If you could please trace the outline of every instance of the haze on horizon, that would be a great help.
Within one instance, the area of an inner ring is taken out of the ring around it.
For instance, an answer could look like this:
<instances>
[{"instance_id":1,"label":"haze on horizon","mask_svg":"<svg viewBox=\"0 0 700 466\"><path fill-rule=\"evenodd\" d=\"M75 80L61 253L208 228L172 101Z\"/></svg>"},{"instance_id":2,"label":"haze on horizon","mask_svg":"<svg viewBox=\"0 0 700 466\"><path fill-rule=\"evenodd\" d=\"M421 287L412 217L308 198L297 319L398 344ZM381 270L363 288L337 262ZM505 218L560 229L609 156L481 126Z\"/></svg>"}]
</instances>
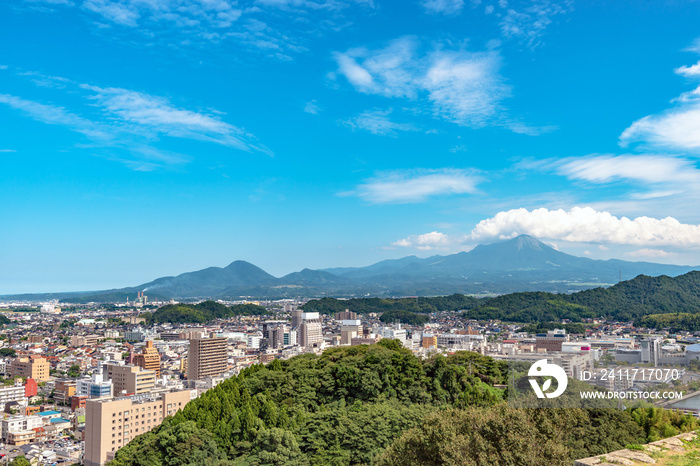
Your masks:
<instances>
[{"instance_id":1,"label":"haze on horizon","mask_svg":"<svg viewBox=\"0 0 700 466\"><path fill-rule=\"evenodd\" d=\"M322 0L186 1L86 0L10 0L0 9L0 138L0 293L106 289L143 283L158 277L246 260L277 276L302 269L368 265L384 259L452 253L526 233L572 255L690 265L700 265L700 11L693 2L666 2L662 6L629 1L611 2L471 0Z\"/></svg>"}]
</instances>

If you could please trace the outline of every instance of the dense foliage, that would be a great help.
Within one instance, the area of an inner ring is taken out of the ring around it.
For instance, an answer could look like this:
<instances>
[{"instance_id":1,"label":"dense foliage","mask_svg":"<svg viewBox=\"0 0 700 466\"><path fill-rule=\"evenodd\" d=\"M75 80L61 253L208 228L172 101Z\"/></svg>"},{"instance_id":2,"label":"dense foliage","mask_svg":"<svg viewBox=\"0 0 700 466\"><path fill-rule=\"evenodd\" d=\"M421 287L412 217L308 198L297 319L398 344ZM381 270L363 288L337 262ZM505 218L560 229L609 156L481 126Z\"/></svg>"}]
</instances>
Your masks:
<instances>
[{"instance_id":1,"label":"dense foliage","mask_svg":"<svg viewBox=\"0 0 700 466\"><path fill-rule=\"evenodd\" d=\"M418 314L413 312L397 309L392 309L381 314L380 320L385 323L393 323L398 322L416 326L423 325L429 322L429 317L423 314Z\"/></svg>"},{"instance_id":2,"label":"dense foliage","mask_svg":"<svg viewBox=\"0 0 700 466\"><path fill-rule=\"evenodd\" d=\"M638 327L661 329L669 328L672 332L685 331L693 332L700 331L700 314L680 313L674 313L672 314L652 314L644 316L635 320L634 325Z\"/></svg>"},{"instance_id":3,"label":"dense foliage","mask_svg":"<svg viewBox=\"0 0 700 466\"><path fill-rule=\"evenodd\" d=\"M495 319L514 322L546 322L567 319L578 322L585 318L604 317L620 321L630 321L648 314L700 313L700 272L692 272L673 278L665 276L651 277L641 275L631 280L621 282L609 288L597 288L570 294L555 294L543 292L528 292L507 294L481 301L479 306L463 313L465 318L484 320Z\"/></svg>"},{"instance_id":4,"label":"dense foliage","mask_svg":"<svg viewBox=\"0 0 700 466\"><path fill-rule=\"evenodd\" d=\"M503 404L504 392L493 387L506 381L506 364L475 353L463 352L420 360L394 340L382 340L379 344L332 348L320 355L306 354L284 361L276 360L266 366L255 365L207 392L153 431L139 436L118 452L112 466L183 466L190 465L235 466L292 465L300 466L391 465L558 465L571 464L572 459L603 453L697 428L697 421L688 416L642 405L624 411L616 409L514 409Z\"/></svg>"},{"instance_id":5,"label":"dense foliage","mask_svg":"<svg viewBox=\"0 0 700 466\"><path fill-rule=\"evenodd\" d=\"M307 312L317 312L328 315L347 310L361 314L380 313L392 310L401 310L416 313L428 313L448 311L458 311L476 308L478 300L474 297L457 294L448 296L407 298L358 298L346 300L340 300L332 298L324 298L307 302L302 308Z\"/></svg>"},{"instance_id":6,"label":"dense foliage","mask_svg":"<svg viewBox=\"0 0 700 466\"><path fill-rule=\"evenodd\" d=\"M245 370L238 376L224 382L187 405L184 410L152 432L140 436L118 452L114 466L139 465L192 464L185 458L174 461L160 436L184 435L192 445L199 443L209 451L209 437L216 442L218 452L213 458L227 457L229 462L220 464L251 465L291 464L308 465L354 465L367 464L406 430L418 426L426 415L442 407L490 406L502 399L503 391L493 388L493 383L503 383L506 377L504 364L474 353L461 352L448 357L438 356L422 362L396 340L383 340L378 344L329 349L321 355L306 354L284 361L277 360L266 366L257 365ZM185 433L173 429L188 423ZM474 362L470 375L469 360Z\"/></svg>"},{"instance_id":7,"label":"dense foliage","mask_svg":"<svg viewBox=\"0 0 700 466\"><path fill-rule=\"evenodd\" d=\"M12 322L9 318L4 315L0 314L0 325L10 324Z\"/></svg>"},{"instance_id":8,"label":"dense foliage","mask_svg":"<svg viewBox=\"0 0 700 466\"><path fill-rule=\"evenodd\" d=\"M162 323L205 323L220 318L226 318L245 315L265 315L269 313L265 308L252 304L244 304L234 305L229 307L213 301L206 301L195 305L183 304L167 305L162 307L151 313L144 314L149 324Z\"/></svg>"}]
</instances>

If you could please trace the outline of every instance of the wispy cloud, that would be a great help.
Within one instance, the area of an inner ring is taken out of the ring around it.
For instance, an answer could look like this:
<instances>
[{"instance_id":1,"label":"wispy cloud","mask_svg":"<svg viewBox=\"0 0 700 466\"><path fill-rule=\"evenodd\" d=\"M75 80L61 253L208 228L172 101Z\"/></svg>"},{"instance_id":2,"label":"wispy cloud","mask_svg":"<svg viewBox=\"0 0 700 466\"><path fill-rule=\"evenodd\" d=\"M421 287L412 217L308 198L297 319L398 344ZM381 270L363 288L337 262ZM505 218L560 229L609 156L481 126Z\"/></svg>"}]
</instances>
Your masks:
<instances>
[{"instance_id":1,"label":"wispy cloud","mask_svg":"<svg viewBox=\"0 0 700 466\"><path fill-rule=\"evenodd\" d=\"M321 109L316 100L312 100L308 102L307 102L304 107L304 111L311 114L316 115L320 113L322 109Z\"/></svg>"},{"instance_id":2,"label":"wispy cloud","mask_svg":"<svg viewBox=\"0 0 700 466\"><path fill-rule=\"evenodd\" d=\"M405 99L418 106L420 111L431 113L435 116L464 126L479 127L495 124L509 127L510 122L505 117L501 102L510 95L510 89L500 74L501 60L499 52L495 50L472 52L461 49L450 50L445 47L434 48L426 53L421 53L421 44L414 37L402 37L391 42L384 48L373 50L358 48L334 55L340 73L359 92L393 98Z\"/></svg>"},{"instance_id":3,"label":"wispy cloud","mask_svg":"<svg viewBox=\"0 0 700 466\"><path fill-rule=\"evenodd\" d=\"M683 224L673 217L668 217L660 219L643 216L632 219L625 217L617 217L608 212L595 210L590 207L575 207L569 210L549 210L545 208L535 209L531 211L523 208L500 212L493 217L479 222L471 233L470 238L476 241L488 239L507 239L522 234L527 234L539 238L581 243L600 243L624 245L700 247L700 225Z\"/></svg>"},{"instance_id":4,"label":"wispy cloud","mask_svg":"<svg viewBox=\"0 0 700 466\"><path fill-rule=\"evenodd\" d=\"M364 130L376 135L381 135L396 136L398 131L416 131L418 128L409 123L398 123L391 120L389 116L393 111L390 109L385 111L379 110L365 111L359 115L348 120L342 123L355 130Z\"/></svg>"},{"instance_id":5,"label":"wispy cloud","mask_svg":"<svg viewBox=\"0 0 700 466\"><path fill-rule=\"evenodd\" d=\"M423 0L421 3L428 13L438 13L448 15L452 15L460 13L464 5L464 0Z\"/></svg>"},{"instance_id":6,"label":"wispy cloud","mask_svg":"<svg viewBox=\"0 0 700 466\"><path fill-rule=\"evenodd\" d=\"M520 6L520 5L509 7L506 2L499 2L501 7L506 9L505 13L502 17L500 24L501 30L504 37L518 40L530 47L535 47L541 44L541 38L545 30L553 21L553 17L567 13L571 10L571 1L566 1L562 2L549 0L533 0L526 6Z\"/></svg>"},{"instance_id":7,"label":"wispy cloud","mask_svg":"<svg viewBox=\"0 0 700 466\"><path fill-rule=\"evenodd\" d=\"M190 157L157 148L158 137L163 136L195 140L213 143L248 152L259 152L272 155L270 150L258 142L254 136L242 129L222 120L220 116L176 107L164 98L126 89L110 87L106 88L76 83L64 78L42 77L49 80L58 80L65 88L57 91L81 96L84 101L80 111L70 110L58 105L43 103L8 94L0 94L0 104L4 104L35 120L48 124L61 126L85 136L88 140L79 142L76 147L84 149L103 157L125 163L135 169L152 169L157 166L186 163ZM36 73L23 73L33 80ZM95 113L95 108L101 109L101 113Z\"/></svg>"},{"instance_id":8,"label":"wispy cloud","mask_svg":"<svg viewBox=\"0 0 700 466\"><path fill-rule=\"evenodd\" d=\"M83 89L94 92L89 97L105 110L110 118L115 118L134 125L138 128L175 137L194 139L213 142L247 151L257 151L269 153L269 150L256 144L252 135L248 134L243 130L221 120L217 117L172 106L167 99L121 88L103 88L87 85L81 85Z\"/></svg>"},{"instance_id":9,"label":"wispy cloud","mask_svg":"<svg viewBox=\"0 0 700 466\"><path fill-rule=\"evenodd\" d=\"M423 202L432 197L436 196L462 194L474 194L478 192L477 185L483 180L474 170L454 169L427 169L398 171L382 172L363 182L352 192L341 194L346 195L355 195L370 203L379 204L395 204Z\"/></svg>"},{"instance_id":10,"label":"wispy cloud","mask_svg":"<svg viewBox=\"0 0 700 466\"><path fill-rule=\"evenodd\" d=\"M620 141L623 146L635 142L640 142L647 145L697 153L700 149L700 86L692 90L684 93L672 101L677 105L659 114L646 116L636 121L621 134ZM684 66L675 69L676 73L692 79L700 80L700 61L694 65L688 67ZM688 49L700 54L700 50L692 47Z\"/></svg>"},{"instance_id":11,"label":"wispy cloud","mask_svg":"<svg viewBox=\"0 0 700 466\"><path fill-rule=\"evenodd\" d=\"M343 11L352 8L373 8L372 1L308 0L259 0L244 2L233 0L85 0L78 2L47 0L27 0L33 5L40 3L49 9L70 8L80 8L86 18L99 26L98 31L103 34L119 34L123 31L142 33L154 41L167 38L168 46L198 43L216 43L224 41L234 41L265 55L287 60L295 53L305 50L304 41L319 31L333 31L339 29L346 23ZM180 41L172 41L173 35L180 36Z\"/></svg>"},{"instance_id":12,"label":"wispy cloud","mask_svg":"<svg viewBox=\"0 0 700 466\"><path fill-rule=\"evenodd\" d=\"M609 183L619 180L629 180L651 184L700 184L700 171L694 162L687 159L660 154L632 155L599 155L577 158L567 158L555 163L558 173L573 179L583 180L597 184Z\"/></svg>"},{"instance_id":13,"label":"wispy cloud","mask_svg":"<svg viewBox=\"0 0 700 466\"><path fill-rule=\"evenodd\" d=\"M79 116L66 110L65 108L57 106L44 104L21 98L16 96L5 94L0 94L0 103L5 104L10 107L20 111L24 114L36 120L49 124L65 126L75 131L83 134L93 139L102 140L112 140L114 136L111 131L100 124Z\"/></svg>"}]
</instances>

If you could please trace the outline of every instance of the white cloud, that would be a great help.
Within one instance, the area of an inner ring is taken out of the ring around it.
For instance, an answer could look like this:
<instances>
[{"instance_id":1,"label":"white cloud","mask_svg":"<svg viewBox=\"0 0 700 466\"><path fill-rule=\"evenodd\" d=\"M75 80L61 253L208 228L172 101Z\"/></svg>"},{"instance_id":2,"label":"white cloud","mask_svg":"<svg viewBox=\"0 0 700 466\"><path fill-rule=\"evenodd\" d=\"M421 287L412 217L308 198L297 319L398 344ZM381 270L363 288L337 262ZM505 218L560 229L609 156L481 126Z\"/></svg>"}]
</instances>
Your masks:
<instances>
[{"instance_id":1,"label":"white cloud","mask_svg":"<svg viewBox=\"0 0 700 466\"><path fill-rule=\"evenodd\" d=\"M429 233L418 235L412 235L396 241L392 243L392 246L401 247L410 247L422 250L429 250L449 247L452 242L448 235L437 231L434 231Z\"/></svg>"},{"instance_id":2,"label":"white cloud","mask_svg":"<svg viewBox=\"0 0 700 466\"><path fill-rule=\"evenodd\" d=\"M380 95L390 98L404 98L424 107L435 116L464 126L479 127L489 124L509 125L506 119L498 115L502 110L500 102L510 95L510 90L500 75L501 59L498 51L473 52L436 48L428 53L419 53L420 45L414 37L403 37L389 43L386 47L376 50L360 48L334 54L339 71L359 92Z\"/></svg>"},{"instance_id":3,"label":"white cloud","mask_svg":"<svg viewBox=\"0 0 700 466\"><path fill-rule=\"evenodd\" d=\"M454 15L460 13L464 5L464 0L423 0L422 4L426 11L430 13L439 13L447 15Z\"/></svg>"},{"instance_id":4,"label":"white cloud","mask_svg":"<svg viewBox=\"0 0 700 466\"><path fill-rule=\"evenodd\" d=\"M498 238L502 239L511 238L521 234L527 234L536 237L570 242L654 246L668 245L683 247L700 247L700 225L683 224L672 217L657 219L644 216L632 219L625 217L618 218L607 212L601 212L588 207L575 207L569 210L550 210L542 208L529 211L523 208L500 212L493 217L479 222L470 235L471 239L478 240Z\"/></svg>"},{"instance_id":5,"label":"white cloud","mask_svg":"<svg viewBox=\"0 0 700 466\"><path fill-rule=\"evenodd\" d=\"M416 170L396 171L380 173L359 185L354 192L345 194L354 194L371 203L409 203L422 202L433 196L456 194L473 194L478 192L477 185L482 179L474 171L459 169L439 169L437 170Z\"/></svg>"},{"instance_id":6,"label":"white cloud","mask_svg":"<svg viewBox=\"0 0 700 466\"><path fill-rule=\"evenodd\" d=\"M13 149L0 149L0 153L13 153L17 151Z\"/></svg>"},{"instance_id":7,"label":"white cloud","mask_svg":"<svg viewBox=\"0 0 700 466\"><path fill-rule=\"evenodd\" d=\"M316 115L320 113L322 109L317 104L316 100L311 100L305 104L304 111L311 114Z\"/></svg>"},{"instance_id":8,"label":"white cloud","mask_svg":"<svg viewBox=\"0 0 700 466\"><path fill-rule=\"evenodd\" d=\"M354 130L364 130L376 135L381 135L396 136L398 131L414 131L418 129L413 125L406 123L397 123L392 121L389 117L393 110L390 109L385 111L379 110L366 111L355 117L348 120L343 123Z\"/></svg>"},{"instance_id":9,"label":"white cloud","mask_svg":"<svg viewBox=\"0 0 700 466\"><path fill-rule=\"evenodd\" d=\"M693 184L700 183L700 169L690 160L671 156L650 154L652 155L598 155L579 158L568 158L556 163L558 173L572 179L577 179L600 184L607 183L622 179L634 180L638 182L651 183Z\"/></svg>"},{"instance_id":10,"label":"white cloud","mask_svg":"<svg viewBox=\"0 0 700 466\"><path fill-rule=\"evenodd\" d=\"M700 76L700 61L697 63L689 67L687 66L682 66L673 70L678 74L688 77L693 77Z\"/></svg>"},{"instance_id":11,"label":"white cloud","mask_svg":"<svg viewBox=\"0 0 700 466\"><path fill-rule=\"evenodd\" d=\"M659 146L676 150L696 152L700 149L700 86L695 89L684 93L671 101L678 105L657 115L648 115L632 123L620 136L620 143L624 146L633 142L640 142L655 146ZM700 79L700 62L690 66L682 66L675 69L675 73L691 78ZM700 48L695 48L700 42L696 41L696 45L688 50L700 53Z\"/></svg>"},{"instance_id":12,"label":"white cloud","mask_svg":"<svg viewBox=\"0 0 700 466\"><path fill-rule=\"evenodd\" d=\"M659 249L642 248L638 250L628 252L625 254L632 257L651 258L659 258L668 257L676 254Z\"/></svg>"}]
</instances>

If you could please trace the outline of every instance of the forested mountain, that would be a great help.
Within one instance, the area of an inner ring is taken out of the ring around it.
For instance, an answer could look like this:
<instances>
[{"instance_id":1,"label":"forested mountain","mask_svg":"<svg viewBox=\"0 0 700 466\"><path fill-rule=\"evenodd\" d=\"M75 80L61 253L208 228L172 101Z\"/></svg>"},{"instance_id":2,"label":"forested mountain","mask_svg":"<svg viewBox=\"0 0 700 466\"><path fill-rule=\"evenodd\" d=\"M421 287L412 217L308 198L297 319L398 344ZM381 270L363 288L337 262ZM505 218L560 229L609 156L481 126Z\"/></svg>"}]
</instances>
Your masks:
<instances>
[{"instance_id":1,"label":"forested mountain","mask_svg":"<svg viewBox=\"0 0 700 466\"><path fill-rule=\"evenodd\" d=\"M513 322L555 322L564 319L579 321L585 318L604 317L620 321L630 321L648 314L687 313L700 313L700 272L691 272L677 277L662 276L658 277L639 276L607 288L598 288L570 294L556 294L544 292L524 292L507 294L491 298L478 299L458 294L449 296L425 298L405 298L399 299L361 298L342 300L327 298L309 301L302 307L308 311L315 311L330 315L347 309L361 314L376 313L398 310L415 314L463 310L466 318L481 320L495 319Z\"/></svg>"},{"instance_id":2,"label":"forested mountain","mask_svg":"<svg viewBox=\"0 0 700 466\"><path fill-rule=\"evenodd\" d=\"M144 313L148 324L171 323L175 324L188 323L205 323L216 319L233 317L243 315L264 315L268 313L266 309L260 306L253 304L242 304L234 305L229 307L219 303L211 301L206 301L195 305L179 304L162 306L153 313Z\"/></svg>"},{"instance_id":3,"label":"forested mountain","mask_svg":"<svg viewBox=\"0 0 700 466\"><path fill-rule=\"evenodd\" d=\"M171 277L165 277L133 287L93 292L23 295L10 298L29 300L60 299L64 302L112 302L135 298L138 292L144 291L150 298L167 299L237 299L241 297L273 298L334 296L339 297L375 296L431 296L455 294L498 294L515 292L540 291L563 293L611 285L618 282L620 277L627 279L643 274L651 276L664 275L674 276L692 271L695 267L612 260L604 261L577 257L563 253L529 236L520 236L510 240L479 246L468 252L425 258L411 256L395 260L387 260L365 267L316 270L306 269L278 278L245 261L235 261L226 267L212 267Z\"/></svg>"},{"instance_id":4,"label":"forested mountain","mask_svg":"<svg viewBox=\"0 0 700 466\"><path fill-rule=\"evenodd\" d=\"M698 428L695 418L677 413L664 413L654 408L636 408L625 411L610 409L548 409L516 410L506 407L502 400L507 393L493 385L506 383L506 364L475 353L463 352L420 360L396 340L383 340L379 344L332 348L320 355L308 354L249 368L205 393L154 430L137 437L119 451L110 466L178 466L182 465L245 466L295 465L302 466L495 464L510 464L522 466L569 465L573 458L615 450L627 445Z\"/></svg>"}]
</instances>

